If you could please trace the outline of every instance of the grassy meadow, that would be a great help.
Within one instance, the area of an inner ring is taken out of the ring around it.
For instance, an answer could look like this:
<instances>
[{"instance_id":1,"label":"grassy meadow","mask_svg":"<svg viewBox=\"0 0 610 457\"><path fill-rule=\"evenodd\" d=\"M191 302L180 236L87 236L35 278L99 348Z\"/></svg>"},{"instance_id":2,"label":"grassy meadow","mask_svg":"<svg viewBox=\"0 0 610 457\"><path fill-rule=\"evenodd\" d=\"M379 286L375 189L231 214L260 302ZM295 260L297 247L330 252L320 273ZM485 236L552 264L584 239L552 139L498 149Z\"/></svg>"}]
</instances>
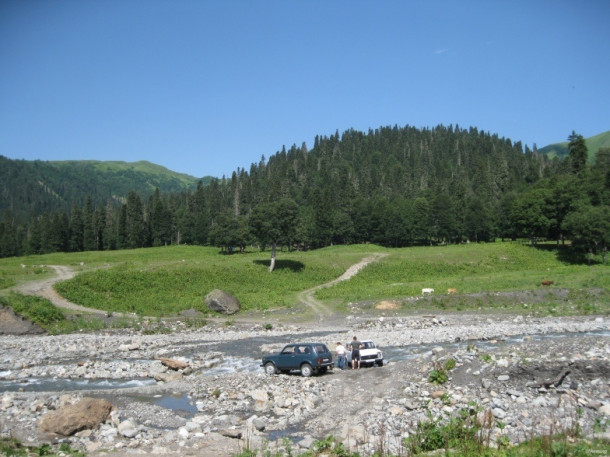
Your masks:
<instances>
[{"instance_id":1,"label":"grassy meadow","mask_svg":"<svg viewBox=\"0 0 610 457\"><path fill-rule=\"evenodd\" d=\"M363 258L375 252L387 254L380 262L369 265L352 279L318 291L315 297L340 312L347 311L349 303L367 303L372 306L380 301L394 302L399 310L448 310L521 309L525 305L538 312L564 314L608 313L610 309L610 267L597 263L592 265L567 263L553 245L537 248L515 242L390 249L372 245L336 246L308 252L278 251L276 271L268 273L270 252L257 250L224 256L215 248L195 246L173 246L121 251L74 253L0 259L0 295L19 283L53 276L53 271L47 265L66 265L78 272L75 278L56 284L56 290L74 303L111 312L135 313L141 316L171 316L189 308L207 313L202 299L213 289L222 289L238 298L244 310L252 312L290 308L298 304L298 292L334 280ZM555 283L545 290L550 292L535 304L527 302L527 293L544 289L540 284L545 279ZM427 300L414 300L424 287L435 288L435 293ZM515 293L514 297L502 300L494 298L497 292ZM569 296L555 297L553 290L569 289ZM458 289L458 294L449 296L446 291L450 288Z\"/></svg>"}]
</instances>

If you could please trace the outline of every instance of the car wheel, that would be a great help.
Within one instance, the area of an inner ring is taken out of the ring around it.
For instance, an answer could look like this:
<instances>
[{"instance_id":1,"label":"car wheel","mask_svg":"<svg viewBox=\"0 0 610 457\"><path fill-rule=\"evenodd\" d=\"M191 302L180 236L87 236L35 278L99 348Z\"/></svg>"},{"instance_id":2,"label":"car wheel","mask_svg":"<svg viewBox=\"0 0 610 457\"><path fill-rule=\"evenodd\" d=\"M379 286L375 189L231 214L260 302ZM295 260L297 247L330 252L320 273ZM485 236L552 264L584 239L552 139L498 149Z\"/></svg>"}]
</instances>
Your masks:
<instances>
[{"instance_id":1,"label":"car wheel","mask_svg":"<svg viewBox=\"0 0 610 457\"><path fill-rule=\"evenodd\" d=\"M327 370L327 367L322 367L317 371L322 374L327 372L328 368Z\"/></svg>"},{"instance_id":2,"label":"car wheel","mask_svg":"<svg viewBox=\"0 0 610 457\"><path fill-rule=\"evenodd\" d=\"M266 363L264 367L265 371L268 375L271 375L276 374L277 371L275 366L273 363L269 362L267 363Z\"/></svg>"},{"instance_id":3,"label":"car wheel","mask_svg":"<svg viewBox=\"0 0 610 457\"><path fill-rule=\"evenodd\" d=\"M381 367L382 365L383 367L383 360L378 360L377 359L376 364Z\"/></svg>"},{"instance_id":4,"label":"car wheel","mask_svg":"<svg viewBox=\"0 0 610 457\"><path fill-rule=\"evenodd\" d=\"M301 373L304 377L308 377L312 376L313 372L313 370L312 366L306 363L304 363L301 367Z\"/></svg>"}]
</instances>

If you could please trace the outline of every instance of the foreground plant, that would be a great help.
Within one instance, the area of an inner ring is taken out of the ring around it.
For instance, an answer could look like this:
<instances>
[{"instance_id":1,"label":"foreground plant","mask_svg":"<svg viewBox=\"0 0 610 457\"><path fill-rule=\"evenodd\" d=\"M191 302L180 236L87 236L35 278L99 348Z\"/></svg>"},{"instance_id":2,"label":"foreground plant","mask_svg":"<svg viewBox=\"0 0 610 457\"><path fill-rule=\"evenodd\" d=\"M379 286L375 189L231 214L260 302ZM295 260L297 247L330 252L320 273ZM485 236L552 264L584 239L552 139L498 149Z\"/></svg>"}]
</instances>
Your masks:
<instances>
[{"instance_id":1,"label":"foreground plant","mask_svg":"<svg viewBox=\"0 0 610 457\"><path fill-rule=\"evenodd\" d=\"M63 443L58 446L51 446L50 444L46 444L36 447L25 446L18 442L17 440L8 438L2 438L0 441L0 454L7 456L23 457L38 456L60 457L61 456L84 457L87 455L80 451L72 449L69 444Z\"/></svg>"}]
</instances>

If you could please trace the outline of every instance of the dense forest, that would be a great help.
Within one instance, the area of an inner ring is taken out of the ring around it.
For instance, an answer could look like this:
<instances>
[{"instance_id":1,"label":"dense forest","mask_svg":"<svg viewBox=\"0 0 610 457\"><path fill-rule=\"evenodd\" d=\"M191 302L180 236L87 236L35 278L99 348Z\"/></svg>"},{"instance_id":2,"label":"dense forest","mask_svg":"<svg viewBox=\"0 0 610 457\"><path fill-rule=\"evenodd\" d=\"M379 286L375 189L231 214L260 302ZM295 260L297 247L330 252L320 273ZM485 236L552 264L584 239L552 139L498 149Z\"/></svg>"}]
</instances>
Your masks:
<instances>
[{"instance_id":1,"label":"dense forest","mask_svg":"<svg viewBox=\"0 0 610 457\"><path fill-rule=\"evenodd\" d=\"M311 249L335 244L371 242L393 247L525 238L534 242L541 239L570 240L573 247L585 253L605 255L610 236L610 149L602 148L597 152L594 165L587 165L587 148L583 137L573 132L569 139L569 156L564 160L553 160L516 142L472 128L449 126L422 129L393 126L362 132L353 130L317 137L311 150L305 144L282 149L267 160L263 157L248 170L238 169L231 176L198 183L195 189L144 193L131 188L122 200L87 194L84 203L75 198L69 209L44 210L23 222L12 215L18 209L6 208L0 222L0 256L93 250L107 250L178 244L211 244L229 253L251 245Z\"/></svg>"},{"instance_id":2,"label":"dense forest","mask_svg":"<svg viewBox=\"0 0 610 457\"><path fill-rule=\"evenodd\" d=\"M141 195L151 195L157 187L164 192L174 192L196 188L197 179L187 175L176 173L154 164L144 161L130 163L113 161L36 161L12 160L0 155L0 215L8 216L17 223L26 223L42 213L60 210L69 212L74 205L83 206L89 197L95 202L113 201L124 204L126 194L132 190ZM203 178L204 182L209 182L209 178Z\"/></svg>"}]
</instances>

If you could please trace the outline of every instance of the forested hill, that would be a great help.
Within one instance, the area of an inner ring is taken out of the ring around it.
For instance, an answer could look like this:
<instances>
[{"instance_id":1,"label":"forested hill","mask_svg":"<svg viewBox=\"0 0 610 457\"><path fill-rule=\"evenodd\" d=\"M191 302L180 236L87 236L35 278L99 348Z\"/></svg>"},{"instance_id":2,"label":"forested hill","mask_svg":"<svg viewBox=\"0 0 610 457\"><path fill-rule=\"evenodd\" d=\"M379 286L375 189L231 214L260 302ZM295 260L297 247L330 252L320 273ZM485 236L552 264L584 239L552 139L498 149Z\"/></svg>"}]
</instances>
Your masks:
<instances>
[{"instance_id":1,"label":"forested hill","mask_svg":"<svg viewBox=\"0 0 610 457\"><path fill-rule=\"evenodd\" d=\"M583 231L586 227L610 226L610 149L601 148L596 157L596 167L586 166L586 147L581 135L573 135L568 160L553 160L512 140L472 128L445 126L423 128L390 126L364 132L353 130L316 137L312 147L294 145L252 164L248 170L239 168L229 177L189 186L189 179L172 174L165 179L152 172L147 173L130 163L118 168L108 162L80 163L55 163L0 160L3 211L0 221L0 257L53 252L123 249L186 243L222 247L225 251L257 244L261 246L273 244L314 248L337 244L374 242L386 246L405 246L524 237L561 240L570 234L574 245L595 253L606 243ZM34 208L39 212L23 223L10 215ZM51 205L61 201L63 210Z\"/></svg>"},{"instance_id":2,"label":"forested hill","mask_svg":"<svg viewBox=\"0 0 610 457\"><path fill-rule=\"evenodd\" d=\"M191 176L174 172L160 166L144 161L130 163L114 161L40 161L12 160L0 155L0 215L9 211L11 216L22 222L42 213L61 210L69 212L73 205L81 207L89 196L95 204L115 200L122 203L130 190L142 195L151 195L157 187L162 192L176 192L195 188L198 180ZM204 182L210 182L207 177Z\"/></svg>"},{"instance_id":3,"label":"forested hill","mask_svg":"<svg viewBox=\"0 0 610 457\"><path fill-rule=\"evenodd\" d=\"M600 148L610 148L610 131L605 132L585 139L585 143L588 151L588 163L594 163L594 159L597 152ZM568 142L562 142L549 145L544 147L539 150L540 153L546 155L551 159L556 157L562 159L566 158L569 154Z\"/></svg>"}]
</instances>

